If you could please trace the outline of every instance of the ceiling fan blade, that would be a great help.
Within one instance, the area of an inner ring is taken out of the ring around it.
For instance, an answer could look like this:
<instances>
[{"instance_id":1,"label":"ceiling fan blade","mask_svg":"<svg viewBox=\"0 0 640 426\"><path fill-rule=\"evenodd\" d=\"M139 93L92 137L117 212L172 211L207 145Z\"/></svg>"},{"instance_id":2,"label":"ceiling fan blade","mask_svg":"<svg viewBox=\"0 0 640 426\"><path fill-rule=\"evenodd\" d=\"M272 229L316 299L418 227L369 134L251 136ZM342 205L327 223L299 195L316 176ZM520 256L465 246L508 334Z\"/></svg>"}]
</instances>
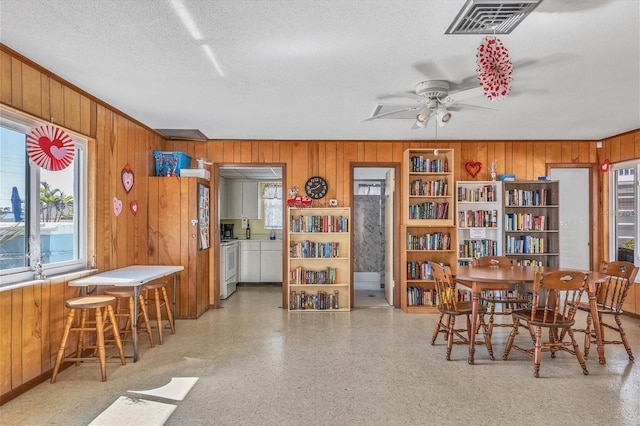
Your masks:
<instances>
[{"instance_id":1,"label":"ceiling fan blade","mask_svg":"<svg viewBox=\"0 0 640 426\"><path fill-rule=\"evenodd\" d=\"M441 102L450 103L459 103L457 102L477 97L482 97L484 94L482 87L479 86L474 88L451 94Z\"/></svg>"},{"instance_id":2,"label":"ceiling fan blade","mask_svg":"<svg viewBox=\"0 0 640 426\"><path fill-rule=\"evenodd\" d=\"M380 114L375 114L374 112L374 115L362 121L373 121L373 120L385 117L403 112L408 111L412 111L420 109L423 105L417 105L419 106L411 107L407 107L395 110ZM380 105L376 110L377 112L380 108Z\"/></svg>"},{"instance_id":3,"label":"ceiling fan blade","mask_svg":"<svg viewBox=\"0 0 640 426\"><path fill-rule=\"evenodd\" d=\"M418 101L423 102L425 101L425 98L413 92L394 92L384 95L378 96L378 99L385 99L401 97L407 98Z\"/></svg>"},{"instance_id":4,"label":"ceiling fan blade","mask_svg":"<svg viewBox=\"0 0 640 426\"><path fill-rule=\"evenodd\" d=\"M451 111L455 111L464 108L471 107L469 108L483 109L494 111L499 111L498 109L494 108L481 106L477 105L461 103L455 103L450 106L445 107Z\"/></svg>"}]
</instances>

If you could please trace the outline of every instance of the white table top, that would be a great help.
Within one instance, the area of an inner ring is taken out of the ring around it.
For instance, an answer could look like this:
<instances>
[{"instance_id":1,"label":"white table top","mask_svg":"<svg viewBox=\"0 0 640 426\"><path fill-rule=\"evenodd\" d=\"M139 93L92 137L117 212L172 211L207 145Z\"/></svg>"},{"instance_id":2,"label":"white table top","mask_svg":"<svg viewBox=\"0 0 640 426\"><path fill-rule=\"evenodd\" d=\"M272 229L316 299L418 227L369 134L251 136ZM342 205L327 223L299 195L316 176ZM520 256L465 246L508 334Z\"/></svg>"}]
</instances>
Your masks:
<instances>
[{"instance_id":1,"label":"white table top","mask_svg":"<svg viewBox=\"0 0 640 426\"><path fill-rule=\"evenodd\" d=\"M184 266L158 265L133 265L127 267L103 272L68 282L69 286L109 285L114 286L132 286L141 285L151 281L176 272L184 270Z\"/></svg>"}]
</instances>

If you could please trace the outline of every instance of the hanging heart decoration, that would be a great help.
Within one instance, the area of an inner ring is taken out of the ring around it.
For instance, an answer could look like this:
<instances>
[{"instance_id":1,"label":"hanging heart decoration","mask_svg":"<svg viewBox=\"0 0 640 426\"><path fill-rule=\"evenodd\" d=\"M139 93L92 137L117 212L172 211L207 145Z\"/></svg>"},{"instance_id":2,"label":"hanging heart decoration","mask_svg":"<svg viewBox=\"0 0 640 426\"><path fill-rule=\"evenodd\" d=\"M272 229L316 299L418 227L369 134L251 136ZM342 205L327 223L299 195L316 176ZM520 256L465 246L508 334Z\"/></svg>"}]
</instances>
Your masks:
<instances>
[{"instance_id":1,"label":"hanging heart decoration","mask_svg":"<svg viewBox=\"0 0 640 426\"><path fill-rule=\"evenodd\" d=\"M113 200L113 209L116 216L119 216L122 211L122 207L123 207L122 203L121 199L120 201L117 197L114 197Z\"/></svg>"},{"instance_id":2,"label":"hanging heart decoration","mask_svg":"<svg viewBox=\"0 0 640 426\"><path fill-rule=\"evenodd\" d=\"M133 215L136 216L138 211L138 204L137 200L135 200L130 203L130 210Z\"/></svg>"},{"instance_id":3,"label":"hanging heart decoration","mask_svg":"<svg viewBox=\"0 0 640 426\"><path fill-rule=\"evenodd\" d=\"M610 164L609 159L605 159L600 165L599 167L601 172L608 172L610 167Z\"/></svg>"},{"instance_id":4,"label":"hanging heart decoration","mask_svg":"<svg viewBox=\"0 0 640 426\"><path fill-rule=\"evenodd\" d=\"M482 163L478 162L467 162L465 165L465 169L470 176L474 178L478 175L482 168Z\"/></svg>"},{"instance_id":5,"label":"hanging heart decoration","mask_svg":"<svg viewBox=\"0 0 640 426\"><path fill-rule=\"evenodd\" d=\"M479 46L477 52L477 72L479 81L487 98L491 100L501 100L507 97L511 87L512 75L512 64L507 50L500 40L492 36L485 36Z\"/></svg>"},{"instance_id":6,"label":"hanging heart decoration","mask_svg":"<svg viewBox=\"0 0 640 426\"><path fill-rule=\"evenodd\" d=\"M75 147L73 142L69 135L60 128L53 126L47 125L35 128L27 136L26 150L31 160L40 167L52 171L57 171L65 169L72 163L75 153Z\"/></svg>"},{"instance_id":7,"label":"hanging heart decoration","mask_svg":"<svg viewBox=\"0 0 640 426\"><path fill-rule=\"evenodd\" d=\"M128 193L129 193L133 186L134 182L134 174L128 162L124 167L121 172L121 178L123 186L127 194Z\"/></svg>"}]
</instances>

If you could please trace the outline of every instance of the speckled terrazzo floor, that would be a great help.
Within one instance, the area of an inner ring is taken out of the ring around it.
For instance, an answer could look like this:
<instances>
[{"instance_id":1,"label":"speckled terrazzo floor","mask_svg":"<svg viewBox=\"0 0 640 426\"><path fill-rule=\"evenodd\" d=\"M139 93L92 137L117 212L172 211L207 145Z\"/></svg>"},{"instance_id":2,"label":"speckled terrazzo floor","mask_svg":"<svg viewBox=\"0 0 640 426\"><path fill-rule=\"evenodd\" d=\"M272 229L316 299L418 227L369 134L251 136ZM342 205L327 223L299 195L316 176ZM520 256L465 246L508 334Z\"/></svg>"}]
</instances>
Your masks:
<instances>
[{"instance_id":1,"label":"speckled terrazzo floor","mask_svg":"<svg viewBox=\"0 0 640 426\"><path fill-rule=\"evenodd\" d=\"M166 424L175 425L569 425L637 425L640 415L640 320L629 318L624 320L637 360L630 364L622 346L607 346L607 365L601 366L593 356L587 363L591 374L584 376L576 359L564 353L553 359L544 353L539 380L532 377L532 360L514 352L508 361L490 361L483 346L476 351L476 365L468 365L466 346L453 347L452 361L445 361L445 347L442 339L434 346L430 345L431 331L437 317L433 315L410 315L393 308L357 308L349 313L289 313L281 308L281 288L274 286L242 286L217 310L207 312L200 319L177 321L177 335L167 337L164 345L151 349L143 341L140 361L122 366L113 360L108 366L108 382L100 382L97 364L85 364L62 371L55 384L44 383L0 408L0 425L88 424L121 396L136 396L126 391L148 389L165 385L174 377L192 376L200 378L183 401L155 400L177 405ZM496 354L502 354L507 329L495 331L493 342Z\"/></svg>"}]
</instances>

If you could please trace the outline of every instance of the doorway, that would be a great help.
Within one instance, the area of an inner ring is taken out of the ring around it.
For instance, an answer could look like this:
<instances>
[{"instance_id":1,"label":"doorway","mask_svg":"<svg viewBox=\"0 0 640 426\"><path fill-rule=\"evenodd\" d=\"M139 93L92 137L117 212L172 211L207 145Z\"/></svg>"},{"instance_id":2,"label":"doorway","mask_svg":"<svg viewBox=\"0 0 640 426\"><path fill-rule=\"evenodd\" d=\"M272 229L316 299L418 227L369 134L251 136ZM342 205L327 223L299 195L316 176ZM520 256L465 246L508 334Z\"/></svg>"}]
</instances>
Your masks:
<instances>
[{"instance_id":1,"label":"doorway","mask_svg":"<svg viewBox=\"0 0 640 426\"><path fill-rule=\"evenodd\" d=\"M586 270L592 270L592 237L593 227L591 213L592 195L592 171L590 167L581 167L557 165L550 165L549 172L551 179L559 181L560 200L559 205L559 255L560 259L559 266L563 268Z\"/></svg>"},{"instance_id":2,"label":"doorway","mask_svg":"<svg viewBox=\"0 0 640 426\"><path fill-rule=\"evenodd\" d=\"M353 266L354 308L385 307L394 306L395 278L394 258L395 248L394 227L395 219L395 167L367 167L354 166L353 171L353 186L352 190L354 259Z\"/></svg>"}]
</instances>

